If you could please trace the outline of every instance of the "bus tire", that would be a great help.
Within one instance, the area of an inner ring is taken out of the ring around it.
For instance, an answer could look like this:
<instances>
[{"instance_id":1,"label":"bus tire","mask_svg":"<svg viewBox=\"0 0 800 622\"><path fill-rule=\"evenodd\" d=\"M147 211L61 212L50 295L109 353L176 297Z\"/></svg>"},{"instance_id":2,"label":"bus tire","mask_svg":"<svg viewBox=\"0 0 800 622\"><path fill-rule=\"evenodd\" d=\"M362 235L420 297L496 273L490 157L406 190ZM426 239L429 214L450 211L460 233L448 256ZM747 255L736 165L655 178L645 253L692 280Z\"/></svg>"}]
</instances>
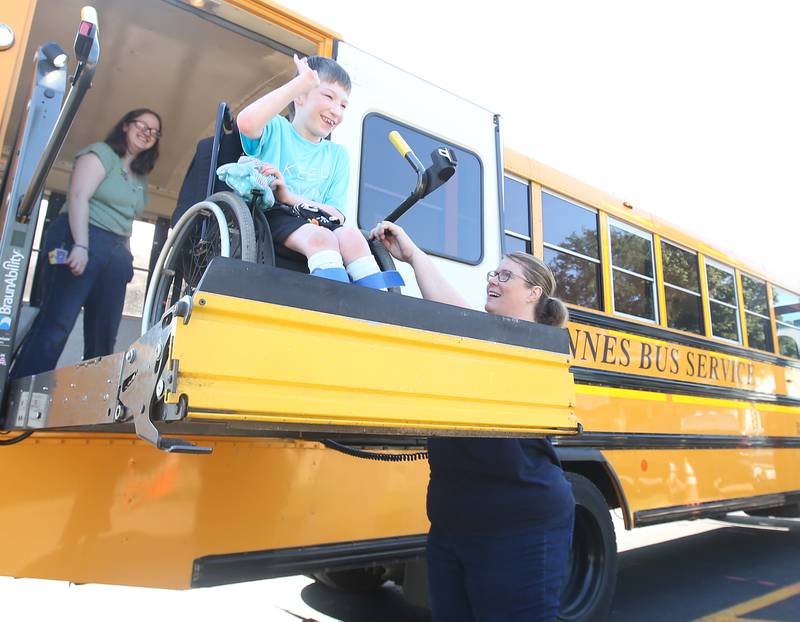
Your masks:
<instances>
[{"instance_id":1,"label":"bus tire","mask_svg":"<svg viewBox=\"0 0 800 622\"><path fill-rule=\"evenodd\" d=\"M570 482L576 502L575 525L566 581L562 593L558 620L565 622L592 622L606 620L610 611L616 583L617 565L617 549L615 533L607 502L598 488L587 478L574 473L566 473L566 478Z\"/></svg>"},{"instance_id":2,"label":"bus tire","mask_svg":"<svg viewBox=\"0 0 800 622\"><path fill-rule=\"evenodd\" d=\"M384 575L384 568L379 566L373 567L359 568L331 571L324 571L313 573L312 576L315 580L329 587L333 588L346 592L364 592L374 590L381 586L385 582Z\"/></svg>"}]
</instances>

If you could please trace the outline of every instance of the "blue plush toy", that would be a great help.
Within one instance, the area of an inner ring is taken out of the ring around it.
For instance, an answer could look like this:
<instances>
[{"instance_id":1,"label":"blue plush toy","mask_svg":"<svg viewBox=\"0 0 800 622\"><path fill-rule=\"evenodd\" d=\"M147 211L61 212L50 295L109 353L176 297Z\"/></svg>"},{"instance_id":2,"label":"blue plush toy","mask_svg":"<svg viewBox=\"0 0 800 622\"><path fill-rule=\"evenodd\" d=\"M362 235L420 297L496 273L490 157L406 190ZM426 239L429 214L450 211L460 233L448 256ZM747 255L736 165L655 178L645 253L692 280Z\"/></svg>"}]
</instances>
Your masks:
<instances>
[{"instance_id":1,"label":"blue plush toy","mask_svg":"<svg viewBox=\"0 0 800 622\"><path fill-rule=\"evenodd\" d=\"M255 158L248 156L243 156L235 163L224 164L216 169L217 176L237 193L247 201L251 199L251 190L260 190L262 194L258 205L263 209L269 209L274 205L275 201L270 184L274 181L275 177L271 175L265 175L260 171L266 164Z\"/></svg>"}]
</instances>

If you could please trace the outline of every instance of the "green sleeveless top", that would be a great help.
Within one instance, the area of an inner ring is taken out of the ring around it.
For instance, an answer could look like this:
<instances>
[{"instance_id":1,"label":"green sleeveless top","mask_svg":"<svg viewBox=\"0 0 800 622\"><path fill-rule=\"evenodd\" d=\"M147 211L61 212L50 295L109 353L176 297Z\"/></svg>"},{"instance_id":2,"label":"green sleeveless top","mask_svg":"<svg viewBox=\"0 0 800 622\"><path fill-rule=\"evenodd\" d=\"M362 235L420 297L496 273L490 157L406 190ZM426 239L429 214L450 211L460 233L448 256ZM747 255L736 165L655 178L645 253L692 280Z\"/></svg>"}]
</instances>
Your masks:
<instances>
[{"instance_id":1,"label":"green sleeveless top","mask_svg":"<svg viewBox=\"0 0 800 622\"><path fill-rule=\"evenodd\" d=\"M148 200L146 176L124 173L121 159L106 142L96 142L77 152L76 159L91 152L99 158L106 172L105 176L89 201L89 224L96 226L121 236L130 237L132 233L132 224L135 216L142 212ZM68 204L61 208L61 213L67 213Z\"/></svg>"}]
</instances>

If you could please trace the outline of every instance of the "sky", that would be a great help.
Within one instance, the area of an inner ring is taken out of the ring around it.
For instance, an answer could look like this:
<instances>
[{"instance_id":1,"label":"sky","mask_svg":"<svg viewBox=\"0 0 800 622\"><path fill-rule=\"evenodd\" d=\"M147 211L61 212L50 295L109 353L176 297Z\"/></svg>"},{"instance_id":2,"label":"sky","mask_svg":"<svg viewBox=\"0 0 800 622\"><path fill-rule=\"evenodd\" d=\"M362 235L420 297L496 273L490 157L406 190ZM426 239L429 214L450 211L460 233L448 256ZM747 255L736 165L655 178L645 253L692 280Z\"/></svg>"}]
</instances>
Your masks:
<instances>
[{"instance_id":1,"label":"sky","mask_svg":"<svg viewBox=\"0 0 800 622\"><path fill-rule=\"evenodd\" d=\"M364 3L359 0L285 0L282 5L337 32L349 43L502 115L505 144L663 219L737 257L786 286L800 291L798 172L800 168L800 88L798 80L800 4L790 1L673 0L669 2L498 0L484 2L440 0Z\"/></svg>"}]
</instances>

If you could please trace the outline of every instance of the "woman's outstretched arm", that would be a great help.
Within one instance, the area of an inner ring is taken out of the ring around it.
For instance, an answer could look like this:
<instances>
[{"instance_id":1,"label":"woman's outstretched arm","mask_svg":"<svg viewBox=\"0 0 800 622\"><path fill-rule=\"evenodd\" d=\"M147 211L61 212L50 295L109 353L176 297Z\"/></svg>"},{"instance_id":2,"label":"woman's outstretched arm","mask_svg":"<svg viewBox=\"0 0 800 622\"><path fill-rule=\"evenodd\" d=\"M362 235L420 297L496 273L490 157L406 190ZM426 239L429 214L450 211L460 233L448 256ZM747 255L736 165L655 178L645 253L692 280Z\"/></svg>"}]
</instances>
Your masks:
<instances>
[{"instance_id":1,"label":"woman's outstretched arm","mask_svg":"<svg viewBox=\"0 0 800 622\"><path fill-rule=\"evenodd\" d=\"M415 272L415 276L421 292L425 299L462 307L471 308L464 298L439 271L428 255L421 250L401 227L391 222L383 221L376 226L370 233L370 239L378 239L391 255L396 259L410 264Z\"/></svg>"}]
</instances>

